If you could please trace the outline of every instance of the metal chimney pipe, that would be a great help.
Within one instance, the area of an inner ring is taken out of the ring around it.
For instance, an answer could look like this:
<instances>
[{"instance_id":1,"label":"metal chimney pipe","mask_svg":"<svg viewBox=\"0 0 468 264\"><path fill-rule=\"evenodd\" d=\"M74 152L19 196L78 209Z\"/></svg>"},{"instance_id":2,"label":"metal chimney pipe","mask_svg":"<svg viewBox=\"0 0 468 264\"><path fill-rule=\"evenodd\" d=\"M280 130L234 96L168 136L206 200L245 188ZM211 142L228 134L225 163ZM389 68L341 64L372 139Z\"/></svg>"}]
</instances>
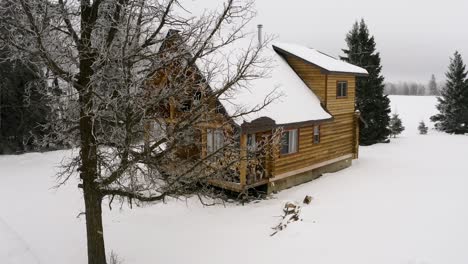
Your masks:
<instances>
[{"instance_id":1,"label":"metal chimney pipe","mask_svg":"<svg viewBox=\"0 0 468 264\"><path fill-rule=\"evenodd\" d=\"M257 26L258 30L258 46L261 47L263 43L263 34L262 32L263 26L262 24L258 24Z\"/></svg>"}]
</instances>

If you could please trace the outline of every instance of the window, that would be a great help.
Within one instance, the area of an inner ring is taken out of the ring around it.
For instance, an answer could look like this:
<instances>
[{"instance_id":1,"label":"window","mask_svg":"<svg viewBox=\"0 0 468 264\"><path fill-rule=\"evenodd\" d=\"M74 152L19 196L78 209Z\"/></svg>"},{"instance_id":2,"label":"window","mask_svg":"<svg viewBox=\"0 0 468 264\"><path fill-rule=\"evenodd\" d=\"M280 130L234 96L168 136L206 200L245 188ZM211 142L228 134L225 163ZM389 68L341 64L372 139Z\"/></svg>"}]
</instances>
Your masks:
<instances>
[{"instance_id":1,"label":"window","mask_svg":"<svg viewBox=\"0 0 468 264\"><path fill-rule=\"evenodd\" d=\"M346 98L348 95L348 85L347 81L338 81L337 84L337 98Z\"/></svg>"},{"instance_id":2,"label":"window","mask_svg":"<svg viewBox=\"0 0 468 264\"><path fill-rule=\"evenodd\" d=\"M181 132L179 132L178 137L180 141L179 142L181 146L185 146L193 144L195 139L195 131L193 128L189 128L187 129L186 129Z\"/></svg>"},{"instance_id":3,"label":"window","mask_svg":"<svg viewBox=\"0 0 468 264\"><path fill-rule=\"evenodd\" d=\"M223 130L219 129L208 129L207 132L207 153L210 154L220 149L224 146L224 134Z\"/></svg>"},{"instance_id":4,"label":"window","mask_svg":"<svg viewBox=\"0 0 468 264\"><path fill-rule=\"evenodd\" d=\"M282 137L281 154L287 154L296 153L298 150L298 129L292 129L294 130L290 130L283 132Z\"/></svg>"},{"instance_id":5,"label":"window","mask_svg":"<svg viewBox=\"0 0 468 264\"><path fill-rule=\"evenodd\" d=\"M191 111L193 106L198 106L200 103L202 96L201 92L199 91L198 91L194 94L193 99L189 100L186 100L182 103L180 107L182 112L189 112Z\"/></svg>"},{"instance_id":6,"label":"window","mask_svg":"<svg viewBox=\"0 0 468 264\"><path fill-rule=\"evenodd\" d=\"M200 103L202 97L202 93L199 91L197 91L194 96L193 103L194 106L198 106Z\"/></svg>"},{"instance_id":7,"label":"window","mask_svg":"<svg viewBox=\"0 0 468 264\"><path fill-rule=\"evenodd\" d=\"M256 156L257 152L257 148L256 135L254 134L247 134L247 158L250 159L254 159Z\"/></svg>"},{"instance_id":8,"label":"window","mask_svg":"<svg viewBox=\"0 0 468 264\"><path fill-rule=\"evenodd\" d=\"M248 134L247 137L247 148L249 152L255 152L256 150L256 135L254 134Z\"/></svg>"},{"instance_id":9,"label":"window","mask_svg":"<svg viewBox=\"0 0 468 264\"><path fill-rule=\"evenodd\" d=\"M189 112L191 109L191 102L190 100L186 100L181 104L180 109L183 112Z\"/></svg>"},{"instance_id":10,"label":"window","mask_svg":"<svg viewBox=\"0 0 468 264\"><path fill-rule=\"evenodd\" d=\"M314 126L313 140L314 144L316 144L320 143L320 126Z\"/></svg>"}]
</instances>

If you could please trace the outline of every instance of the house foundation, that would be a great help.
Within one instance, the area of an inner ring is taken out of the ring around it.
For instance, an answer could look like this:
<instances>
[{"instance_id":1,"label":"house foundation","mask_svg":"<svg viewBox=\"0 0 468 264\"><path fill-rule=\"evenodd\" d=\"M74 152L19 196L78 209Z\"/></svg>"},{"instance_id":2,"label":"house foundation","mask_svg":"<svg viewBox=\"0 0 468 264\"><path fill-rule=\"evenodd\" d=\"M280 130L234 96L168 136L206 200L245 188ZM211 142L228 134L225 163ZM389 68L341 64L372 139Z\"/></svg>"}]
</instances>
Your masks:
<instances>
[{"instance_id":1,"label":"house foundation","mask_svg":"<svg viewBox=\"0 0 468 264\"><path fill-rule=\"evenodd\" d=\"M267 186L267 192L268 194L281 191L313 180L318 178L325 173L331 173L336 172L349 167L352 165L352 157L348 157L323 166L311 169L307 171L301 172L297 174L283 178L276 179L274 178L271 179Z\"/></svg>"}]
</instances>

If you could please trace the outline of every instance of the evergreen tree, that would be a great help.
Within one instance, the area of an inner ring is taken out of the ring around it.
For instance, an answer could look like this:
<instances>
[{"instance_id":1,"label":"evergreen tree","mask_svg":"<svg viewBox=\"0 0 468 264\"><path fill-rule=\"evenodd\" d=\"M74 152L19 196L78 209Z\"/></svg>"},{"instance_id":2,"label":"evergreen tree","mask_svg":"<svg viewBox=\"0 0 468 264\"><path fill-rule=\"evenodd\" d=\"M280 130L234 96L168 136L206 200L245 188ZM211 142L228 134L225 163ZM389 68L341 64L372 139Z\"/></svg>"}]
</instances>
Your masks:
<instances>
[{"instance_id":1,"label":"evergreen tree","mask_svg":"<svg viewBox=\"0 0 468 264\"><path fill-rule=\"evenodd\" d=\"M34 71L32 65L26 65L18 61L1 60L5 57L6 51L0 51L0 91L0 154L16 152L20 152L33 148L34 137L41 137L45 134L42 125L46 123L51 110L42 94L38 92L37 85L45 85L43 81L39 81L38 71Z\"/></svg>"},{"instance_id":2,"label":"evergreen tree","mask_svg":"<svg viewBox=\"0 0 468 264\"><path fill-rule=\"evenodd\" d=\"M393 114L390 120L389 129L390 129L390 133L395 139L396 135L397 135L401 134L402 130L403 132L405 128L402 124L402 122L398 115L399 114Z\"/></svg>"},{"instance_id":3,"label":"evergreen tree","mask_svg":"<svg viewBox=\"0 0 468 264\"><path fill-rule=\"evenodd\" d=\"M446 74L447 79L445 87L441 92L441 96L438 99L438 103L437 107L439 113L431 117L431 121L436 123L436 128L442 131L449 133L461 134L468 133L468 84L466 67L459 52L456 51L450 63L448 72Z\"/></svg>"},{"instance_id":4,"label":"evergreen tree","mask_svg":"<svg viewBox=\"0 0 468 264\"><path fill-rule=\"evenodd\" d=\"M439 88L438 90L436 79L434 74L432 74L431 79L428 86L429 88L429 94L432 95L440 95Z\"/></svg>"},{"instance_id":5,"label":"evergreen tree","mask_svg":"<svg viewBox=\"0 0 468 264\"><path fill-rule=\"evenodd\" d=\"M405 95L410 95L410 90L409 85L405 82L403 85L403 90L402 94Z\"/></svg>"},{"instance_id":6,"label":"evergreen tree","mask_svg":"<svg viewBox=\"0 0 468 264\"><path fill-rule=\"evenodd\" d=\"M418 95L422 96L426 95L426 87L424 85L420 84L418 86Z\"/></svg>"},{"instance_id":7,"label":"evergreen tree","mask_svg":"<svg viewBox=\"0 0 468 264\"><path fill-rule=\"evenodd\" d=\"M382 66L379 52L376 52L376 44L373 36L370 36L368 27L362 19L360 23L356 22L346 37L347 49L342 49L346 56L341 58L343 60L366 69L369 73L369 77L356 77L356 108L360 111L361 115L360 143L364 146L386 141L390 133L389 126L390 101L384 93L384 78L381 74Z\"/></svg>"},{"instance_id":8,"label":"evergreen tree","mask_svg":"<svg viewBox=\"0 0 468 264\"><path fill-rule=\"evenodd\" d=\"M428 130L428 128L425 124L424 121L421 121L419 124L418 129L420 134L423 135L427 134Z\"/></svg>"},{"instance_id":9,"label":"evergreen tree","mask_svg":"<svg viewBox=\"0 0 468 264\"><path fill-rule=\"evenodd\" d=\"M410 86L410 95L418 95L418 85L415 83L411 83Z\"/></svg>"}]
</instances>

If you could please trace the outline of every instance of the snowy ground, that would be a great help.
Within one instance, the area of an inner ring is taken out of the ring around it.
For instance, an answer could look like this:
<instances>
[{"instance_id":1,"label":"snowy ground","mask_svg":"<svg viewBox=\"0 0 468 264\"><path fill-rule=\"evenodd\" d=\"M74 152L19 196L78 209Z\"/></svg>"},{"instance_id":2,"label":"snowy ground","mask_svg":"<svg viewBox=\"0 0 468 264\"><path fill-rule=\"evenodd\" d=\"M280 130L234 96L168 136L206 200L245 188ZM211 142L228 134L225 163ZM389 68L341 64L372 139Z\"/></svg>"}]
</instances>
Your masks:
<instances>
[{"instance_id":1,"label":"snowy ground","mask_svg":"<svg viewBox=\"0 0 468 264\"><path fill-rule=\"evenodd\" d=\"M214 207L204 208L194 200L186 202L172 202L144 208L105 210L105 232L108 251L114 250L127 263L270 263L397 264L468 263L468 179L467 174L468 136L450 136L430 130L427 136L419 136L416 129L420 120L427 120L434 111L435 97L404 97L392 96L392 109L400 114L406 129L403 135L390 143L362 148L360 158L351 168L334 174L329 174L310 183L281 192L269 200L244 206ZM18 156L0 156L0 264L22 263L71 264L86 263L84 218L76 218L83 206L80 193L74 182L55 191L54 166L67 152L29 154ZM302 201L305 195L312 195L315 199L301 210L303 221L294 223L274 237L269 236L285 201Z\"/></svg>"}]
</instances>

